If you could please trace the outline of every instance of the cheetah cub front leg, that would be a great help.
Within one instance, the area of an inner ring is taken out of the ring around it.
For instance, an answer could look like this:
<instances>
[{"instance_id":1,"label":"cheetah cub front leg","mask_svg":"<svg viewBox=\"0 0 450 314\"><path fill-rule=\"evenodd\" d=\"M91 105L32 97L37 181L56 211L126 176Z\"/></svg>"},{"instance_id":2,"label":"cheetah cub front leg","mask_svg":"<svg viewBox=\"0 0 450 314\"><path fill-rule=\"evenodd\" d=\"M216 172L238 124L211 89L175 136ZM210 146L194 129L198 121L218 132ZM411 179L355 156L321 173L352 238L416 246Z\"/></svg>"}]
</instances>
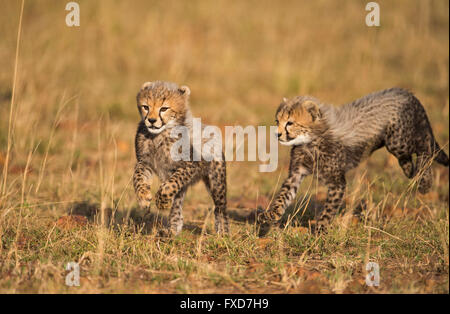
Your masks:
<instances>
[{"instance_id":1,"label":"cheetah cub front leg","mask_svg":"<svg viewBox=\"0 0 450 314\"><path fill-rule=\"evenodd\" d=\"M133 184L137 198L140 208L147 210L150 208L150 203L152 199L151 191L152 175L151 170L141 163L137 162L135 166L133 178Z\"/></svg>"},{"instance_id":2,"label":"cheetah cub front leg","mask_svg":"<svg viewBox=\"0 0 450 314\"><path fill-rule=\"evenodd\" d=\"M310 174L310 172L300 164L296 164L291 161L289 175L283 183L276 197L267 211L260 211L257 213L258 233L259 237L265 236L270 230L272 226L278 224L284 214L286 209L294 200L299 187L304 178Z\"/></svg>"},{"instance_id":3,"label":"cheetah cub front leg","mask_svg":"<svg viewBox=\"0 0 450 314\"><path fill-rule=\"evenodd\" d=\"M182 206L186 190L191 183L198 175L198 168L186 166L188 167L179 168L160 186L155 196L155 202L158 209L162 211L170 210L169 219L169 224L168 229L164 229L160 231L160 235L170 237L180 233L183 225Z\"/></svg>"}]
</instances>

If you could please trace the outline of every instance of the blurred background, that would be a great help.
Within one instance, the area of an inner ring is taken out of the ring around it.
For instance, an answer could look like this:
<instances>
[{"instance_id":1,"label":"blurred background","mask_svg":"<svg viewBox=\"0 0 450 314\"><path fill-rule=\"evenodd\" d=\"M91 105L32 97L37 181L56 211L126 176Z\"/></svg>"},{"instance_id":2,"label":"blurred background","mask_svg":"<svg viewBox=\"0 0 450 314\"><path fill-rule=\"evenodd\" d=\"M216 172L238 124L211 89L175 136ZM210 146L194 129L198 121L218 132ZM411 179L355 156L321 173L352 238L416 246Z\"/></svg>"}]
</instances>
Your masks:
<instances>
[{"instance_id":1,"label":"blurred background","mask_svg":"<svg viewBox=\"0 0 450 314\"><path fill-rule=\"evenodd\" d=\"M134 163L134 134L139 120L134 97L143 82L155 80L172 81L190 86L192 112L206 123L217 125L270 125L274 123L274 112L282 97L310 94L328 103L340 105L374 91L395 86L407 88L414 92L426 108L438 141L448 150L449 74L449 3L445 0L420 0L378 1L381 8L381 27L366 27L366 1L196 1L80 1L80 27L66 27L66 1L25 1L16 85L11 124L9 120L20 6L20 1L0 0L0 134L0 168L5 164L10 125L11 156L2 201L12 203L21 198L36 203L88 200L120 204L120 210L136 206L130 180ZM288 148L280 147L279 167L274 173L258 173L258 162L230 162L228 174L230 207L266 205L279 179L287 174ZM373 183L374 197L382 198L386 190L399 194L407 183L396 161L382 149L349 176L350 186L365 179ZM448 172L440 168L433 196L436 201L448 201ZM198 185L187 197L187 207L196 208L200 204L210 204L203 187ZM49 208L55 212L62 207L53 205Z\"/></svg>"}]
</instances>

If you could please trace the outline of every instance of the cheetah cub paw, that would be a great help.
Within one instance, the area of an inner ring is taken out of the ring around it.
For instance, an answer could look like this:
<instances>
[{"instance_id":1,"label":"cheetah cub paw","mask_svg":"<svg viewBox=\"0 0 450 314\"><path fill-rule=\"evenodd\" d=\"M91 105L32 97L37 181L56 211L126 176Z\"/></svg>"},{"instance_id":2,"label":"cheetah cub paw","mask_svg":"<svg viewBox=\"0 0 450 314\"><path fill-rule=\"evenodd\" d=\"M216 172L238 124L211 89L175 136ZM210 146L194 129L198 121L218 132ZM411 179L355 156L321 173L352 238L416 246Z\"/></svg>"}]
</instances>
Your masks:
<instances>
[{"instance_id":1,"label":"cheetah cub paw","mask_svg":"<svg viewBox=\"0 0 450 314\"><path fill-rule=\"evenodd\" d=\"M164 228L159 230L158 231L157 236L160 238L166 239L170 239L174 237L176 235L173 231L169 229Z\"/></svg>"},{"instance_id":2,"label":"cheetah cub paw","mask_svg":"<svg viewBox=\"0 0 450 314\"><path fill-rule=\"evenodd\" d=\"M262 209L258 208L257 212L256 213L256 220L258 237L264 237L270 230L272 226L269 219L266 217L267 213Z\"/></svg>"},{"instance_id":3,"label":"cheetah cub paw","mask_svg":"<svg viewBox=\"0 0 450 314\"><path fill-rule=\"evenodd\" d=\"M165 192L164 194L160 188L155 196L155 202L158 209L159 210L168 210L171 208L172 204L172 200Z\"/></svg>"},{"instance_id":4,"label":"cheetah cub paw","mask_svg":"<svg viewBox=\"0 0 450 314\"><path fill-rule=\"evenodd\" d=\"M150 192L151 191L140 190L137 194L137 198L139 206L142 209L149 209L152 200L152 196Z\"/></svg>"}]
</instances>

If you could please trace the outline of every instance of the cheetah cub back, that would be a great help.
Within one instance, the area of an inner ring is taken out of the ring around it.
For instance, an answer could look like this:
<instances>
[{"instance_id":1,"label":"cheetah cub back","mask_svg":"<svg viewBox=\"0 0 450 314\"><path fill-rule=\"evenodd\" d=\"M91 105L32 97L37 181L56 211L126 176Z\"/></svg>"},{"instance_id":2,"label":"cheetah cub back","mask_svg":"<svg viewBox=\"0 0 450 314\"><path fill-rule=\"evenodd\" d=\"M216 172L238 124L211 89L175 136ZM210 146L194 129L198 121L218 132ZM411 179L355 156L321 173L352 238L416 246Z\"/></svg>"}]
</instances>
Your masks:
<instances>
[{"instance_id":1,"label":"cheetah cub back","mask_svg":"<svg viewBox=\"0 0 450 314\"><path fill-rule=\"evenodd\" d=\"M292 147L289 174L268 210L259 213L258 218L261 236L268 232L270 225L278 222L285 211L295 198L299 185L306 176L312 174L328 187L327 197L324 205L324 209L317 223L318 230L324 230L339 209L344 206L344 195L346 187L346 172L351 169L357 167L360 162L374 151L383 147L397 158L400 166L407 177L417 179L419 193L428 193L433 181L431 163L435 161L445 166L449 167L449 158L439 146L434 136L428 118L420 101L409 91L398 88L393 88L371 94L347 104L337 107L325 104L310 96L301 96L283 100L276 113L276 122L278 126L278 137L281 144Z\"/></svg>"},{"instance_id":2,"label":"cheetah cub back","mask_svg":"<svg viewBox=\"0 0 450 314\"><path fill-rule=\"evenodd\" d=\"M188 158L172 158L172 148L179 139L174 129L179 126L189 130L189 134L192 135L192 117L188 102L190 90L187 86L179 86L174 83L158 81L144 83L137 95L137 106L141 117L135 138L136 162L133 179L133 183L140 208L149 209L152 198L151 191L152 178L155 174L162 182L155 196L155 202L158 210L170 210L168 229L161 230L161 234L169 236L181 233L183 223L182 206L186 191L189 186L199 181L203 181L214 203L215 229L217 233L228 233L228 220L226 210L227 205L226 192L226 166L224 158L215 158L209 161L202 159L195 162L193 156L194 152L191 135L188 144L190 148Z\"/></svg>"}]
</instances>

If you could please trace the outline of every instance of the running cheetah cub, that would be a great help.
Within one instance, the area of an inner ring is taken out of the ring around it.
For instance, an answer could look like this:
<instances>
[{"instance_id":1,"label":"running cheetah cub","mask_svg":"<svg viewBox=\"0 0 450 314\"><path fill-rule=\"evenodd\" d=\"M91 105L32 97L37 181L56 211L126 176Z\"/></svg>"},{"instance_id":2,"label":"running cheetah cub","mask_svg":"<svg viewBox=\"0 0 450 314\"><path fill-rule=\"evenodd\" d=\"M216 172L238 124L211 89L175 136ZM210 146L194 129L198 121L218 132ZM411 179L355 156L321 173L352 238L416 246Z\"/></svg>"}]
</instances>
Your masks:
<instances>
[{"instance_id":1,"label":"running cheetah cub","mask_svg":"<svg viewBox=\"0 0 450 314\"><path fill-rule=\"evenodd\" d=\"M327 105L312 97L300 96L289 100L284 99L276 112L277 134L281 144L292 146L289 174L268 211L260 211L257 218L261 236L268 232L270 226L278 221L284 213L286 208L295 198L299 185L306 176L313 174L329 188L323 212L317 222L317 231L324 230L339 208L344 205L343 198L346 186L345 173L358 165L362 159L383 146L396 157L405 175L410 179L418 174L418 189L420 193L428 192L432 184L432 172L429 165L434 160L448 168L449 158L440 148L436 141L423 106L413 94L403 89L394 88L370 94L351 103L338 107ZM413 154L417 156L414 164Z\"/></svg>"},{"instance_id":2,"label":"running cheetah cub","mask_svg":"<svg viewBox=\"0 0 450 314\"><path fill-rule=\"evenodd\" d=\"M193 161L193 153L192 136L188 144L190 148L189 156L180 160L172 157L171 150L173 146L178 140L177 136L171 135L171 131L178 126L185 126L192 135L192 118L188 103L190 89L186 86L179 86L174 83L157 81L144 83L137 95L137 106L142 119L139 123L135 140L135 145L137 162L135 166L133 181L134 187L140 207L148 210L152 197L150 191L153 175L157 175L162 183L154 198L158 210L170 210L168 230L164 229L160 233L167 236L175 235L181 232L183 223L182 206L186 191L189 186L201 180L205 183L206 187L214 202L215 228L217 233L228 233L228 222L226 210L226 167L224 158L207 161L203 158L199 161Z\"/></svg>"}]
</instances>

